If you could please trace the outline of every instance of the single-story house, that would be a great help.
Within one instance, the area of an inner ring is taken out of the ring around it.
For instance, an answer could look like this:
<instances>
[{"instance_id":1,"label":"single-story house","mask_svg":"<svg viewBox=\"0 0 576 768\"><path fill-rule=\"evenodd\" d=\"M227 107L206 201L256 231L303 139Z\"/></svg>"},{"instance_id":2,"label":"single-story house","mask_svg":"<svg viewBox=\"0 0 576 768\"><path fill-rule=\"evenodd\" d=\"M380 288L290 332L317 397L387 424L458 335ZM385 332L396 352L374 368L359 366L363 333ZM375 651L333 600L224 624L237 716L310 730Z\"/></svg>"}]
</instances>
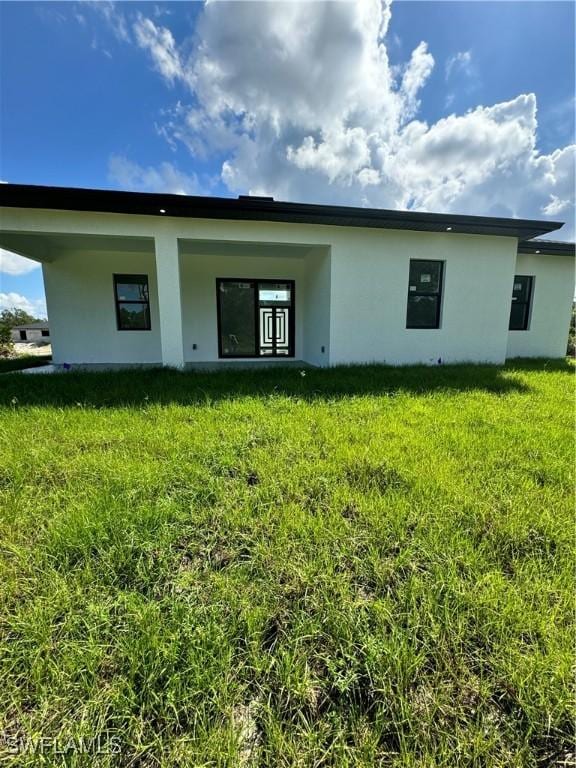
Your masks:
<instances>
[{"instance_id":1,"label":"single-story house","mask_svg":"<svg viewBox=\"0 0 576 768\"><path fill-rule=\"evenodd\" d=\"M574 287L574 244L539 238L561 228L562 222L278 202L271 198L243 196L235 199L0 184L0 246L42 263L55 365L222 365L250 361L254 364L293 361L319 366L372 362L399 364L467 361L501 363L513 357L562 357L565 351Z\"/></svg>"},{"instance_id":2,"label":"single-story house","mask_svg":"<svg viewBox=\"0 0 576 768\"><path fill-rule=\"evenodd\" d=\"M43 342L48 343L50 340L50 334L48 322L37 322L28 324L16 326L11 329L11 338L13 342Z\"/></svg>"}]
</instances>

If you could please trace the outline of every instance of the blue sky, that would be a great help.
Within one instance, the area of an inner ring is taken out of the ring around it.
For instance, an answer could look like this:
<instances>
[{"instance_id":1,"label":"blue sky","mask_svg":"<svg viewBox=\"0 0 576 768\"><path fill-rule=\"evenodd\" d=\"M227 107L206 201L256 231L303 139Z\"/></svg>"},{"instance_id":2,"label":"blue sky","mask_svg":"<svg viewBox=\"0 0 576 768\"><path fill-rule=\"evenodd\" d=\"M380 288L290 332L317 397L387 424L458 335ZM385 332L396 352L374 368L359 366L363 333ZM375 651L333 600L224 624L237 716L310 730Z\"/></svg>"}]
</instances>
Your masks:
<instances>
[{"instance_id":1,"label":"blue sky","mask_svg":"<svg viewBox=\"0 0 576 768\"><path fill-rule=\"evenodd\" d=\"M567 2L395 2L391 6L370 0L366 4L313 2L308 4L224 3L100 3L3 2L0 7L1 85L0 178L9 182L230 195L248 191L274 194L277 198L457 212L556 218L570 222L561 237L573 237L574 81L574 4ZM6 255L0 262L0 302L42 310L43 294L41 271Z\"/></svg>"}]
</instances>

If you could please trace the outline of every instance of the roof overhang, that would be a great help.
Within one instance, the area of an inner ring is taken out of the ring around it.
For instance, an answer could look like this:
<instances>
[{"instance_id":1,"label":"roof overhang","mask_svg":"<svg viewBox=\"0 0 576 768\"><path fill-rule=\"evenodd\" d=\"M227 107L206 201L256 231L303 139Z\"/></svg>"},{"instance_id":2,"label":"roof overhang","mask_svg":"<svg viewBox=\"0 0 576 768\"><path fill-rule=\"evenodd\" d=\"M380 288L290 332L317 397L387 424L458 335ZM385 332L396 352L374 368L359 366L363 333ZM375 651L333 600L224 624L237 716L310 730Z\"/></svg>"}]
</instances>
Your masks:
<instances>
[{"instance_id":1,"label":"roof overhang","mask_svg":"<svg viewBox=\"0 0 576 768\"><path fill-rule=\"evenodd\" d=\"M507 236L525 240L552 232L563 226L563 222L390 210L340 206L282 202L258 197L223 198L119 191L9 184L0 184L0 205L6 207L111 213L169 217L259 221L378 228L388 229Z\"/></svg>"},{"instance_id":2,"label":"roof overhang","mask_svg":"<svg viewBox=\"0 0 576 768\"><path fill-rule=\"evenodd\" d=\"M534 240L527 242L520 242L518 246L518 253L527 254L563 255L572 257L576 257L576 247L575 243L559 241L545 240Z\"/></svg>"}]
</instances>

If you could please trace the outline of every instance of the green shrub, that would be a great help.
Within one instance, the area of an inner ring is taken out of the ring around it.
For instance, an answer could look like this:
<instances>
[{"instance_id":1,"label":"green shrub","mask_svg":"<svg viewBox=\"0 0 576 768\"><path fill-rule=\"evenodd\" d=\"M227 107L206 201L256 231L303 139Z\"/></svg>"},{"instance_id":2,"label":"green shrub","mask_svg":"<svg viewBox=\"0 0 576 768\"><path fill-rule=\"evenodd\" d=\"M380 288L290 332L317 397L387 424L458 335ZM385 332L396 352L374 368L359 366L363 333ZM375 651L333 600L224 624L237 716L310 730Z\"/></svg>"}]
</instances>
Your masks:
<instances>
[{"instance_id":1,"label":"green shrub","mask_svg":"<svg viewBox=\"0 0 576 768\"><path fill-rule=\"evenodd\" d=\"M10 356L13 352L13 346L11 338L11 329L9 325L5 323L0 323L0 357L6 357Z\"/></svg>"}]
</instances>

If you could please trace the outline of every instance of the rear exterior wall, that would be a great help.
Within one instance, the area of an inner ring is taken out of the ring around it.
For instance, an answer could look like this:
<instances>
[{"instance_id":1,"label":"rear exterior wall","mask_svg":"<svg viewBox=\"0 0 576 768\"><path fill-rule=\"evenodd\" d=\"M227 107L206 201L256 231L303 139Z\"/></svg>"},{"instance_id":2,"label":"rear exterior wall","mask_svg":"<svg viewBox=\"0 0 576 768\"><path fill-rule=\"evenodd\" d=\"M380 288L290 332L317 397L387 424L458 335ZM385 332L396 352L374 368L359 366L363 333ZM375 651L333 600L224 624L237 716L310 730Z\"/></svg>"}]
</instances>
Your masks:
<instances>
[{"instance_id":1,"label":"rear exterior wall","mask_svg":"<svg viewBox=\"0 0 576 768\"><path fill-rule=\"evenodd\" d=\"M527 331L508 331L507 358L525 357L538 357L559 358L566 354L568 331L574 293L574 259L566 256L548 255L543 253L538 255L518 254L515 271L516 275L533 276L532 297Z\"/></svg>"},{"instance_id":2,"label":"rear exterior wall","mask_svg":"<svg viewBox=\"0 0 576 768\"><path fill-rule=\"evenodd\" d=\"M218 361L215 289L215 277L269 277L296 280L296 358L318 365L376 362L398 364L472 361L502 363L508 356L562 356L573 289L573 258L545 256L517 257L517 239L505 237L265 222L165 219L116 215L35 211L33 226L47 230L152 237L159 227L176 238L236 242L283 243L313 248L314 257L285 259L270 257L210 256L210 261L181 253L180 260L184 361ZM160 363L162 359L155 254L112 252L93 254L68 252L43 265L55 363ZM406 329L406 319L410 259L441 260L445 265L439 329ZM117 331L112 278L113 273L145 273L149 275L152 331ZM527 270L535 275L534 304L529 333L508 332L513 276Z\"/></svg>"},{"instance_id":3,"label":"rear exterior wall","mask_svg":"<svg viewBox=\"0 0 576 768\"><path fill-rule=\"evenodd\" d=\"M332 246L331 364L369 362L398 364L471 361L501 363L505 361L512 285L516 256L516 240L512 238L450 234L387 231L383 233L364 230L359 238L347 232ZM441 301L439 329L407 329L406 322L410 259L438 260L443 262L443 287Z\"/></svg>"},{"instance_id":4,"label":"rear exterior wall","mask_svg":"<svg viewBox=\"0 0 576 768\"><path fill-rule=\"evenodd\" d=\"M69 252L58 255L53 262L42 264L51 336L53 363L58 364L161 364L161 357L155 259L153 254L99 252L95 254ZM151 331L118 331L113 280L113 274L147 274L149 279Z\"/></svg>"}]
</instances>

